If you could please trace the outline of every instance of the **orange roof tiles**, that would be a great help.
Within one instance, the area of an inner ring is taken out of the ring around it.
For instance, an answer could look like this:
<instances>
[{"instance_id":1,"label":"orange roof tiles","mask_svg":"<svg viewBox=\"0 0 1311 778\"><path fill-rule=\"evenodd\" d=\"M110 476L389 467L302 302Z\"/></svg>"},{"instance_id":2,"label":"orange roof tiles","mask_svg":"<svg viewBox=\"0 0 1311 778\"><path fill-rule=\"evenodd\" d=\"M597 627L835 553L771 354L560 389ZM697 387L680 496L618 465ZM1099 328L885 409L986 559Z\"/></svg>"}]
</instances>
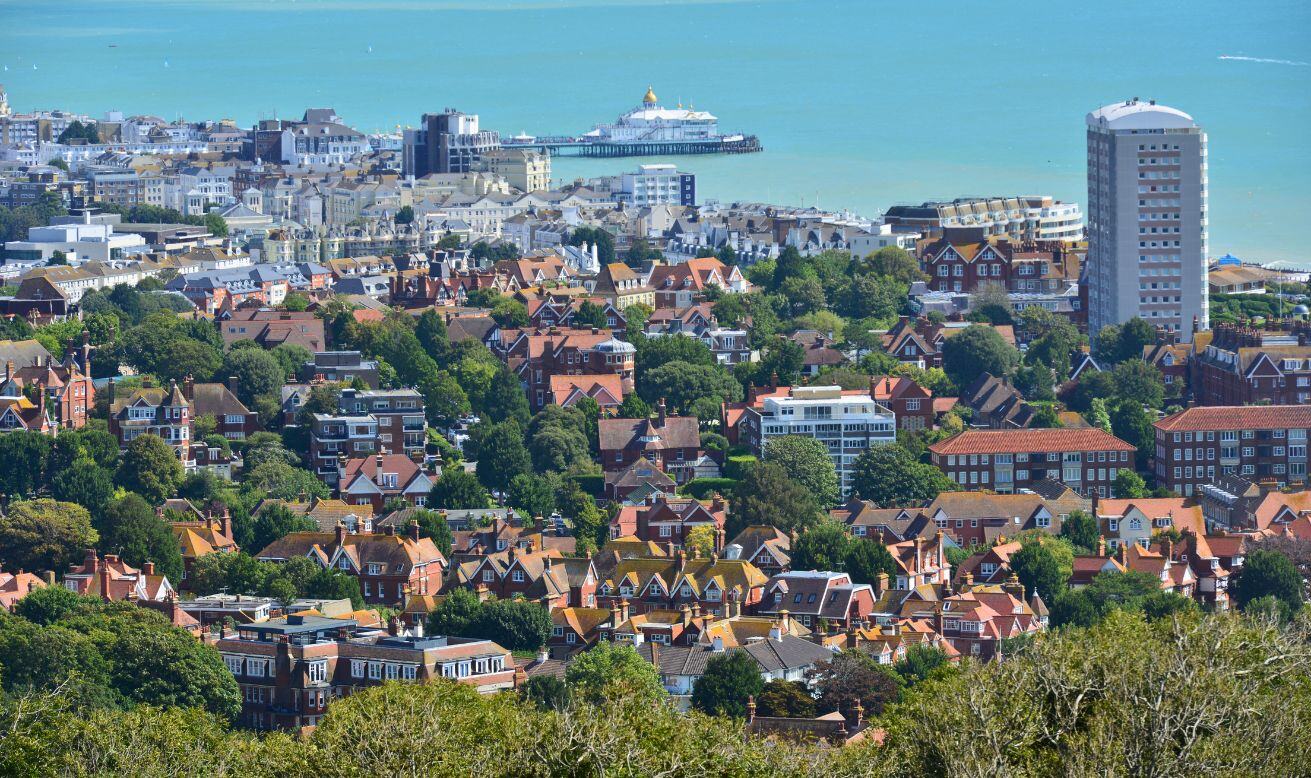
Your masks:
<instances>
[{"instance_id":1,"label":"orange roof tiles","mask_svg":"<svg viewBox=\"0 0 1311 778\"><path fill-rule=\"evenodd\" d=\"M930 447L933 453L941 455L1095 451L1134 451L1134 446L1100 429L1078 429L1056 428L1052 429L981 430L967 430Z\"/></svg>"},{"instance_id":2,"label":"orange roof tiles","mask_svg":"<svg viewBox=\"0 0 1311 778\"><path fill-rule=\"evenodd\" d=\"M1269 406L1214 406L1190 408L1166 417L1155 423L1157 429L1168 432L1182 431L1298 428L1311 428L1311 405L1273 405Z\"/></svg>"}]
</instances>

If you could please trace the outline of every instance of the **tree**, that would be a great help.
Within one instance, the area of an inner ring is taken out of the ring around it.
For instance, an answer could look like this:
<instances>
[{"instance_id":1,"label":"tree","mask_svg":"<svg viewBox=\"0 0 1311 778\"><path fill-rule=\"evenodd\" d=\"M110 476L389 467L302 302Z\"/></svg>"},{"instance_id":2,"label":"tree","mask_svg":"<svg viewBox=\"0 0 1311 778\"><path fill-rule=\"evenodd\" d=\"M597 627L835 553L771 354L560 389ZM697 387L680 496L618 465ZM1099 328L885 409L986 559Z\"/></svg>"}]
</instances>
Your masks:
<instances>
[{"instance_id":1,"label":"tree","mask_svg":"<svg viewBox=\"0 0 1311 778\"><path fill-rule=\"evenodd\" d=\"M0 517L0 560L8 570L42 571L47 570L62 571L69 565L80 560L85 549L95 546L99 535L92 526L88 511L80 505L46 499L12 502Z\"/></svg>"},{"instance_id":2,"label":"tree","mask_svg":"<svg viewBox=\"0 0 1311 778\"><path fill-rule=\"evenodd\" d=\"M1161 408L1164 402L1164 383L1160 370L1153 365L1149 365L1140 358L1123 361L1116 365L1112 373L1112 379L1116 388L1116 395L1122 402L1133 402L1155 409Z\"/></svg>"},{"instance_id":3,"label":"tree","mask_svg":"<svg viewBox=\"0 0 1311 778\"><path fill-rule=\"evenodd\" d=\"M424 374L417 383L417 389L424 397L426 417L431 425L443 428L449 427L471 411L471 404L464 390L451 374L442 369Z\"/></svg>"},{"instance_id":4,"label":"tree","mask_svg":"<svg viewBox=\"0 0 1311 778\"><path fill-rule=\"evenodd\" d=\"M138 495L130 493L106 505L97 522L97 528L101 535L101 548L118 554L127 564L140 568L147 562L153 562L158 572L177 582L181 581L183 564L178 545L168 524L156 516L150 505Z\"/></svg>"},{"instance_id":5,"label":"tree","mask_svg":"<svg viewBox=\"0 0 1311 778\"><path fill-rule=\"evenodd\" d=\"M98 511L111 499L114 489L112 473L89 459L83 458L75 461L70 466L56 474L51 483L51 493L54 498L61 501L76 503L90 511Z\"/></svg>"},{"instance_id":6,"label":"tree","mask_svg":"<svg viewBox=\"0 0 1311 778\"><path fill-rule=\"evenodd\" d=\"M691 365L712 366L716 363L714 354L706 344L700 340L683 334L675 334L659 337L637 339L636 345L635 365L636 381L640 384L644 382L648 372L674 362L681 362Z\"/></svg>"},{"instance_id":7,"label":"tree","mask_svg":"<svg viewBox=\"0 0 1311 778\"><path fill-rule=\"evenodd\" d=\"M589 300L584 300L574 312L573 321L573 326L583 328L591 327L604 328L608 326L605 311L601 306Z\"/></svg>"},{"instance_id":8,"label":"tree","mask_svg":"<svg viewBox=\"0 0 1311 778\"><path fill-rule=\"evenodd\" d=\"M1047 602L1054 602L1059 594L1065 591L1073 571L1073 552L1068 545L1053 538L1035 537L1025 541L1020 550L1011 555L1010 565L1030 597L1036 592Z\"/></svg>"},{"instance_id":9,"label":"tree","mask_svg":"<svg viewBox=\"0 0 1311 778\"><path fill-rule=\"evenodd\" d=\"M482 603L463 636L489 639L512 651L535 651L545 646L551 633L552 623L549 609L536 602L516 598Z\"/></svg>"},{"instance_id":10,"label":"tree","mask_svg":"<svg viewBox=\"0 0 1311 778\"><path fill-rule=\"evenodd\" d=\"M124 453L115 478L117 484L127 490L139 494L152 505L157 505L173 495L184 476L182 464L174 450L160 437L150 434L143 434L130 441Z\"/></svg>"},{"instance_id":11,"label":"tree","mask_svg":"<svg viewBox=\"0 0 1311 778\"><path fill-rule=\"evenodd\" d=\"M94 605L100 602L99 598L80 595L62 586L46 586L31 591L14 605L14 614L39 626L46 626L54 623L85 605Z\"/></svg>"},{"instance_id":12,"label":"tree","mask_svg":"<svg viewBox=\"0 0 1311 778\"><path fill-rule=\"evenodd\" d=\"M569 688L563 680L552 675L543 675L530 676L521 690L521 699L543 711L563 711L568 708L570 701L570 695Z\"/></svg>"},{"instance_id":13,"label":"tree","mask_svg":"<svg viewBox=\"0 0 1311 778\"><path fill-rule=\"evenodd\" d=\"M894 669L905 683L909 687L948 671L952 668L947 655L941 648L926 644L919 644L910 647L903 658L894 665Z\"/></svg>"},{"instance_id":14,"label":"tree","mask_svg":"<svg viewBox=\"0 0 1311 778\"><path fill-rule=\"evenodd\" d=\"M309 498L326 498L331 494L326 485L312 473L301 468L294 467L282 462L266 462L248 471L241 487L241 495L248 505L256 504L262 499L294 500Z\"/></svg>"},{"instance_id":15,"label":"tree","mask_svg":"<svg viewBox=\"0 0 1311 778\"><path fill-rule=\"evenodd\" d=\"M1076 549L1084 553L1093 553L1098 549L1100 533L1098 521L1085 511L1077 510L1072 512L1061 523L1060 536L1069 542Z\"/></svg>"},{"instance_id":16,"label":"tree","mask_svg":"<svg viewBox=\"0 0 1311 778\"><path fill-rule=\"evenodd\" d=\"M822 507L834 506L841 498L841 491L836 471L826 446L816 438L802 436L789 435L770 438L764 448L764 460L777 463L787 472L793 474L793 479L810 492Z\"/></svg>"},{"instance_id":17,"label":"tree","mask_svg":"<svg viewBox=\"0 0 1311 778\"><path fill-rule=\"evenodd\" d=\"M824 520L807 528L793 544L790 551L792 569L800 570L838 571L842 569L849 545L851 541L842 525L832 520Z\"/></svg>"},{"instance_id":18,"label":"tree","mask_svg":"<svg viewBox=\"0 0 1311 778\"><path fill-rule=\"evenodd\" d=\"M442 475L434 484L429 494L427 505L435 508L454 509L473 509L486 508L490 501L489 495L477 476L468 472L460 465L444 468Z\"/></svg>"},{"instance_id":19,"label":"tree","mask_svg":"<svg viewBox=\"0 0 1311 778\"><path fill-rule=\"evenodd\" d=\"M994 328L980 325L973 325L946 339L942 346L943 368L949 378L959 387L967 386L978 376L985 373L1000 377L1008 375L1019 361L1018 353Z\"/></svg>"},{"instance_id":20,"label":"tree","mask_svg":"<svg viewBox=\"0 0 1311 778\"><path fill-rule=\"evenodd\" d=\"M506 496L508 504L533 518L549 516L556 508L556 496L559 486L551 477L532 474L518 474L511 480Z\"/></svg>"},{"instance_id":21,"label":"tree","mask_svg":"<svg viewBox=\"0 0 1311 778\"><path fill-rule=\"evenodd\" d=\"M1139 317L1134 317L1119 327L1116 340L1114 361L1121 362L1132 360L1141 361L1144 353L1144 347L1155 343L1157 339L1155 328L1145 320Z\"/></svg>"},{"instance_id":22,"label":"tree","mask_svg":"<svg viewBox=\"0 0 1311 778\"><path fill-rule=\"evenodd\" d=\"M585 466L592 461L590 449L584 433L575 427L569 427L552 425L541 429L531 437L528 447L534 469L538 472L567 472L579 466Z\"/></svg>"},{"instance_id":23,"label":"tree","mask_svg":"<svg viewBox=\"0 0 1311 778\"><path fill-rule=\"evenodd\" d=\"M843 568L851 577L854 583L875 584L880 573L886 574L889 578L895 580L897 565L891 554L883 544L877 540L869 538L854 538L848 546L843 561Z\"/></svg>"},{"instance_id":24,"label":"tree","mask_svg":"<svg viewBox=\"0 0 1311 778\"><path fill-rule=\"evenodd\" d=\"M625 397L618 410L618 418L640 419L649 418L651 414L651 407L636 393L632 393Z\"/></svg>"},{"instance_id":25,"label":"tree","mask_svg":"<svg viewBox=\"0 0 1311 778\"><path fill-rule=\"evenodd\" d=\"M1191 599L1174 593L1162 592L1160 582L1154 575L1137 571L1104 572L1095 576L1089 585L1079 589L1065 591L1049 604L1052 626L1089 627L1099 623L1115 610L1132 610L1142 612L1153 618L1175 612L1196 611L1196 606Z\"/></svg>"},{"instance_id":26,"label":"tree","mask_svg":"<svg viewBox=\"0 0 1311 778\"><path fill-rule=\"evenodd\" d=\"M420 537L430 538L443 556L449 558L451 554L453 543L453 534L448 523L442 514L434 510L420 509L415 512L414 520L418 525Z\"/></svg>"},{"instance_id":27,"label":"tree","mask_svg":"<svg viewBox=\"0 0 1311 778\"><path fill-rule=\"evenodd\" d=\"M706 400L714 406L716 417L720 403L738 401L742 394L742 386L721 366L695 365L680 361L674 361L650 370L643 379L638 378L638 392L649 405L665 398L670 412L679 415L688 415L695 408L703 408Z\"/></svg>"},{"instance_id":28,"label":"tree","mask_svg":"<svg viewBox=\"0 0 1311 778\"><path fill-rule=\"evenodd\" d=\"M710 658L703 673L694 684L691 700L692 708L708 714L745 718L748 699L760 693L764 686L759 667L755 660L742 649L719 654Z\"/></svg>"},{"instance_id":29,"label":"tree","mask_svg":"<svg viewBox=\"0 0 1311 778\"><path fill-rule=\"evenodd\" d=\"M1151 459L1155 452L1155 430L1150 416L1146 413L1140 401L1132 399L1124 399L1116 405L1111 415L1112 432L1121 439L1135 447L1135 467L1144 470L1149 468Z\"/></svg>"},{"instance_id":30,"label":"tree","mask_svg":"<svg viewBox=\"0 0 1311 778\"><path fill-rule=\"evenodd\" d=\"M0 434L0 461L6 464L0 470L0 492L13 496L33 495L47 484L50 472L50 461L54 443L50 437L34 431L11 431Z\"/></svg>"},{"instance_id":31,"label":"tree","mask_svg":"<svg viewBox=\"0 0 1311 778\"><path fill-rule=\"evenodd\" d=\"M1052 322L1043 327L1044 333L1030 344L1024 358L1032 363L1045 365L1053 371L1056 382L1063 382L1069 378L1075 353L1081 346L1083 339L1076 328L1067 321L1061 320ZM1044 310L1036 305L1026 309Z\"/></svg>"},{"instance_id":32,"label":"tree","mask_svg":"<svg viewBox=\"0 0 1311 778\"><path fill-rule=\"evenodd\" d=\"M715 530L710 524L704 524L693 527L688 533L684 543L685 548L691 556L702 558L709 558L715 551Z\"/></svg>"},{"instance_id":33,"label":"tree","mask_svg":"<svg viewBox=\"0 0 1311 778\"><path fill-rule=\"evenodd\" d=\"M1286 555L1259 547L1248 555L1231 586L1231 593L1236 604L1241 608L1246 608L1253 600L1268 596L1274 597L1289 614L1301 607L1303 600L1303 581L1295 566Z\"/></svg>"},{"instance_id":34,"label":"tree","mask_svg":"<svg viewBox=\"0 0 1311 778\"><path fill-rule=\"evenodd\" d=\"M971 309L968 319L973 321L996 325L1012 324L1014 311L1005 287L1000 284L986 283L971 298Z\"/></svg>"},{"instance_id":35,"label":"tree","mask_svg":"<svg viewBox=\"0 0 1311 778\"><path fill-rule=\"evenodd\" d=\"M1144 479L1131 469L1120 468L1113 483L1113 492L1116 498L1123 499L1136 499L1148 496L1148 490Z\"/></svg>"},{"instance_id":36,"label":"tree","mask_svg":"<svg viewBox=\"0 0 1311 778\"><path fill-rule=\"evenodd\" d=\"M261 550L290 533L297 532L312 532L320 530L318 524L306 515L294 513L284 505L267 505L254 516L252 524L252 537L249 545L252 550Z\"/></svg>"},{"instance_id":37,"label":"tree","mask_svg":"<svg viewBox=\"0 0 1311 778\"><path fill-rule=\"evenodd\" d=\"M853 465L853 491L865 499L884 507L893 507L925 504L932 501L943 491L958 491L959 487L935 466L915 461L904 448L897 444L873 445L858 456Z\"/></svg>"},{"instance_id":38,"label":"tree","mask_svg":"<svg viewBox=\"0 0 1311 778\"><path fill-rule=\"evenodd\" d=\"M802 718L812 718L817 714L815 701L802 682L774 679L764 684L761 690L756 696L757 715L767 717Z\"/></svg>"},{"instance_id":39,"label":"tree","mask_svg":"<svg viewBox=\"0 0 1311 778\"><path fill-rule=\"evenodd\" d=\"M473 623L482 604L474 593L464 588L456 588L446 595L434 610L428 615L426 629L427 634L460 636L466 634Z\"/></svg>"},{"instance_id":40,"label":"tree","mask_svg":"<svg viewBox=\"0 0 1311 778\"><path fill-rule=\"evenodd\" d=\"M528 326L530 320L525 306L516 300L509 298L503 298L493 307L490 313L491 318L502 328L520 328Z\"/></svg>"},{"instance_id":41,"label":"tree","mask_svg":"<svg viewBox=\"0 0 1311 778\"><path fill-rule=\"evenodd\" d=\"M770 462L760 462L755 465L738 484L734 492L727 530L728 536L734 536L748 525L767 525L776 527L785 533L802 530L823 519L823 513L812 494L791 478L780 465Z\"/></svg>"},{"instance_id":42,"label":"tree","mask_svg":"<svg viewBox=\"0 0 1311 778\"><path fill-rule=\"evenodd\" d=\"M215 237L226 237L229 233L228 225L225 219L217 213L211 212L204 215L204 223L207 230Z\"/></svg>"},{"instance_id":43,"label":"tree","mask_svg":"<svg viewBox=\"0 0 1311 778\"><path fill-rule=\"evenodd\" d=\"M506 489L515 476L531 471L531 457L523 442L523 435L518 424L512 421L507 421L493 425L483 438L479 447L477 467L477 476L479 481L490 489L500 491Z\"/></svg>"},{"instance_id":44,"label":"tree","mask_svg":"<svg viewBox=\"0 0 1311 778\"><path fill-rule=\"evenodd\" d=\"M520 379L507 368L501 367L492 378L487 394L483 410L492 422L501 422L512 420L521 425L527 425L530 415L526 394Z\"/></svg>"},{"instance_id":45,"label":"tree","mask_svg":"<svg viewBox=\"0 0 1311 778\"><path fill-rule=\"evenodd\" d=\"M1091 400L1089 411L1085 414L1085 418L1092 427L1100 429L1106 432L1112 432L1112 426L1110 416L1107 409L1106 401L1103 398L1097 397Z\"/></svg>"},{"instance_id":46,"label":"tree","mask_svg":"<svg viewBox=\"0 0 1311 778\"><path fill-rule=\"evenodd\" d=\"M233 676L214 647L201 644L184 632L163 625L155 629L126 631L118 637L109 653L113 666L113 685L125 698L144 704L166 707L199 707L227 720L235 720L241 709L241 693Z\"/></svg>"},{"instance_id":47,"label":"tree","mask_svg":"<svg viewBox=\"0 0 1311 778\"><path fill-rule=\"evenodd\" d=\"M866 716L880 715L887 704L898 700L901 689L900 679L889 669L882 666L869 654L852 648L834 655L832 659L821 662L806 672L806 682L816 691L818 708L825 712L839 712L850 716L857 703L861 705Z\"/></svg>"},{"instance_id":48,"label":"tree","mask_svg":"<svg viewBox=\"0 0 1311 778\"><path fill-rule=\"evenodd\" d=\"M235 392L238 399L249 408L257 396L277 393L286 380L287 372L271 352L260 349L240 349L229 353L223 367L223 375L237 378Z\"/></svg>"},{"instance_id":49,"label":"tree","mask_svg":"<svg viewBox=\"0 0 1311 778\"><path fill-rule=\"evenodd\" d=\"M906 250L896 246L886 246L869 255L862 261L860 270L881 277L889 278L898 282L907 284L926 279L918 260Z\"/></svg>"},{"instance_id":50,"label":"tree","mask_svg":"<svg viewBox=\"0 0 1311 778\"><path fill-rule=\"evenodd\" d=\"M409 205L405 205L398 209L393 219L395 224L400 225L410 224L415 220L415 213L413 207Z\"/></svg>"},{"instance_id":51,"label":"tree","mask_svg":"<svg viewBox=\"0 0 1311 778\"><path fill-rule=\"evenodd\" d=\"M651 704L662 700L667 696L655 666L641 657L633 646L614 642L603 642L576 657L567 666L565 679L575 700L592 705L600 705L610 700L630 699Z\"/></svg>"}]
</instances>

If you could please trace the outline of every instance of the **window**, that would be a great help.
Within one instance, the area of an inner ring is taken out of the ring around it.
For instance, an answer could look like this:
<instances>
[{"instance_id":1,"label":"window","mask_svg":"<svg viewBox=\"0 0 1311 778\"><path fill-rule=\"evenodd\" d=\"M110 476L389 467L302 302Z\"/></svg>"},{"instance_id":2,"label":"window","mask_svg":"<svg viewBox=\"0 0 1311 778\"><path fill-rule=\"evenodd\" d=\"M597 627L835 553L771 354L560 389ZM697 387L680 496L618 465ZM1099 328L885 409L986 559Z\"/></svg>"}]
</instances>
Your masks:
<instances>
[{"instance_id":1,"label":"window","mask_svg":"<svg viewBox=\"0 0 1311 778\"><path fill-rule=\"evenodd\" d=\"M485 569L482 574L482 580L485 582L493 582L495 579L495 575L494 571L490 569Z\"/></svg>"},{"instance_id":2,"label":"window","mask_svg":"<svg viewBox=\"0 0 1311 778\"><path fill-rule=\"evenodd\" d=\"M314 683L321 683L326 681L327 677L327 662L321 660L312 662L306 663L306 669L308 681Z\"/></svg>"},{"instance_id":3,"label":"window","mask_svg":"<svg viewBox=\"0 0 1311 778\"><path fill-rule=\"evenodd\" d=\"M351 674L353 678L361 679L364 678L365 674L366 663L362 660L352 660L351 665Z\"/></svg>"}]
</instances>

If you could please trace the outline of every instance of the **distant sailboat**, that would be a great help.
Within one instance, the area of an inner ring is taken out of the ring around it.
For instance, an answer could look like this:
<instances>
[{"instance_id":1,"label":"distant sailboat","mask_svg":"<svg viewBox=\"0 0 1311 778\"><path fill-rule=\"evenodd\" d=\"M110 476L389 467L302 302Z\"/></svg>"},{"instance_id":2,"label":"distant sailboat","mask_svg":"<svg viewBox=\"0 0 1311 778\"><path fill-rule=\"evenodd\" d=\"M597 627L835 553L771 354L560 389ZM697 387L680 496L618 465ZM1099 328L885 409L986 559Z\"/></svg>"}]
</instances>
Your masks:
<instances>
[{"instance_id":1,"label":"distant sailboat","mask_svg":"<svg viewBox=\"0 0 1311 778\"><path fill-rule=\"evenodd\" d=\"M168 60L166 59L165 59L163 64L165 68L169 68L170 64Z\"/></svg>"},{"instance_id":2,"label":"distant sailboat","mask_svg":"<svg viewBox=\"0 0 1311 778\"><path fill-rule=\"evenodd\" d=\"M367 48L367 53L373 53L373 48L370 44Z\"/></svg>"}]
</instances>

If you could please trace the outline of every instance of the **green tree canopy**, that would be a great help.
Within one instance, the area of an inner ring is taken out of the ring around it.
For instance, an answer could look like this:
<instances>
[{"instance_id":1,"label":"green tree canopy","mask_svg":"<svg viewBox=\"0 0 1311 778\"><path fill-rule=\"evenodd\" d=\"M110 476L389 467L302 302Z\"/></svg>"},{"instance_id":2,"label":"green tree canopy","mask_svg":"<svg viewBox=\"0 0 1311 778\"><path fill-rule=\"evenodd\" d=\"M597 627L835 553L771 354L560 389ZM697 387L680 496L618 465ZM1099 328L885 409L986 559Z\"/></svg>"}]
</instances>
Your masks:
<instances>
[{"instance_id":1,"label":"green tree canopy","mask_svg":"<svg viewBox=\"0 0 1311 778\"><path fill-rule=\"evenodd\" d=\"M116 483L128 491L136 492L152 505L157 505L173 495L183 478L184 470L176 452L160 437L150 434L144 434L135 438L127 445L115 478Z\"/></svg>"},{"instance_id":2,"label":"green tree canopy","mask_svg":"<svg viewBox=\"0 0 1311 778\"><path fill-rule=\"evenodd\" d=\"M812 437L789 435L770 438L764 446L764 459L777 464L792 475L793 479L810 492L821 506L828 507L837 504L842 497L837 474L827 448L821 441Z\"/></svg>"},{"instance_id":3,"label":"green tree canopy","mask_svg":"<svg viewBox=\"0 0 1311 778\"><path fill-rule=\"evenodd\" d=\"M959 387L968 386L975 378L984 373L996 376L1006 376L1013 370L1019 360L1018 352L993 328L981 325L973 325L944 341L942 347L943 368L950 379Z\"/></svg>"},{"instance_id":4,"label":"green tree canopy","mask_svg":"<svg viewBox=\"0 0 1311 778\"><path fill-rule=\"evenodd\" d=\"M892 507L927 504L944 491L958 491L959 486L934 466L915 461L905 449L897 444L874 445L860 454L853 465L853 491L865 499L884 507Z\"/></svg>"},{"instance_id":5,"label":"green tree canopy","mask_svg":"<svg viewBox=\"0 0 1311 778\"><path fill-rule=\"evenodd\" d=\"M800 531L823 519L823 513L813 495L797 482L778 463L762 462L752 467L738 484L734 492L727 530L732 537L748 525L773 525L784 532Z\"/></svg>"},{"instance_id":6,"label":"green tree canopy","mask_svg":"<svg viewBox=\"0 0 1311 778\"><path fill-rule=\"evenodd\" d=\"M710 658L703 673L695 682L691 698L692 707L707 714L730 716L737 718L745 718L748 699L760 693L764 686L759 666L753 658L743 650L725 652Z\"/></svg>"},{"instance_id":7,"label":"green tree canopy","mask_svg":"<svg viewBox=\"0 0 1311 778\"><path fill-rule=\"evenodd\" d=\"M181 581L183 564L178 545L168 524L157 516L149 504L137 494L130 493L107 504L97 520L97 528L101 535L101 548L116 553L128 564L139 568L148 562L153 562L157 571L176 583Z\"/></svg>"},{"instance_id":8,"label":"green tree canopy","mask_svg":"<svg viewBox=\"0 0 1311 778\"><path fill-rule=\"evenodd\" d=\"M468 472L461 465L444 468L442 475L434 484L430 492L427 504L435 508L456 509L474 509L487 507L490 501L489 495L476 475Z\"/></svg>"},{"instance_id":9,"label":"green tree canopy","mask_svg":"<svg viewBox=\"0 0 1311 778\"><path fill-rule=\"evenodd\" d=\"M43 571L47 570L62 571L69 565L81 559L85 549L94 546L99 538L86 509L76 504L46 499L12 502L0 516L0 560L7 570Z\"/></svg>"}]
</instances>

